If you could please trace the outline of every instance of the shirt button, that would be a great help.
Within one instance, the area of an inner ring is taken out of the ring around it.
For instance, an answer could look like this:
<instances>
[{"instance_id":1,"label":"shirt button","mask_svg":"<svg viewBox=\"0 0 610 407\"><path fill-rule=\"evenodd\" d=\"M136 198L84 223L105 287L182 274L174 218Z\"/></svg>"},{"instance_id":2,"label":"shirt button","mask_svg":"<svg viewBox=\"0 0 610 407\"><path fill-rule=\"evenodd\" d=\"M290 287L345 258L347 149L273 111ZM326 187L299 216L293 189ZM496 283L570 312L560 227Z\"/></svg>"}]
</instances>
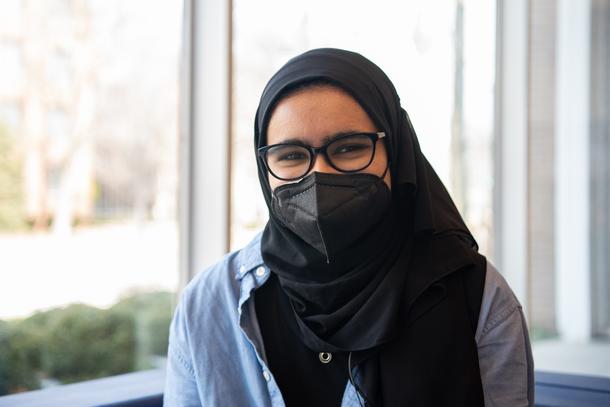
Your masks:
<instances>
[{"instance_id":1,"label":"shirt button","mask_svg":"<svg viewBox=\"0 0 610 407\"><path fill-rule=\"evenodd\" d=\"M246 271L246 269L244 265L242 265L241 267L240 265L239 272L240 274L244 274Z\"/></svg>"},{"instance_id":2,"label":"shirt button","mask_svg":"<svg viewBox=\"0 0 610 407\"><path fill-rule=\"evenodd\" d=\"M270 381L271 377L268 371L264 370L266 371L263 371L263 375L264 379L268 382Z\"/></svg>"},{"instance_id":3,"label":"shirt button","mask_svg":"<svg viewBox=\"0 0 610 407\"><path fill-rule=\"evenodd\" d=\"M257 275L255 276L262 277L265 273L265 268L261 266L259 266L256 270L255 274Z\"/></svg>"}]
</instances>

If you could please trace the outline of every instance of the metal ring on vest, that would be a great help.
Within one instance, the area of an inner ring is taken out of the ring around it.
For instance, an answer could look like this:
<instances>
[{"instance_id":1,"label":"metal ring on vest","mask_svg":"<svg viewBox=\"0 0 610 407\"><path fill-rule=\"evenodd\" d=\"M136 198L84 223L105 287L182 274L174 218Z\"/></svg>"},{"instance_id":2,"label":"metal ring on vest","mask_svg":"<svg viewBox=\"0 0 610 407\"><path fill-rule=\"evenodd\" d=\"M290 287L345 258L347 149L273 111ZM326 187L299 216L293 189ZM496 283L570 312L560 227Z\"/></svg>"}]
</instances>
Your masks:
<instances>
[{"instance_id":1,"label":"metal ring on vest","mask_svg":"<svg viewBox=\"0 0 610 407\"><path fill-rule=\"evenodd\" d=\"M328 352L320 352L319 355L319 359L321 363L326 364L330 363L330 362L332 359L332 354Z\"/></svg>"}]
</instances>

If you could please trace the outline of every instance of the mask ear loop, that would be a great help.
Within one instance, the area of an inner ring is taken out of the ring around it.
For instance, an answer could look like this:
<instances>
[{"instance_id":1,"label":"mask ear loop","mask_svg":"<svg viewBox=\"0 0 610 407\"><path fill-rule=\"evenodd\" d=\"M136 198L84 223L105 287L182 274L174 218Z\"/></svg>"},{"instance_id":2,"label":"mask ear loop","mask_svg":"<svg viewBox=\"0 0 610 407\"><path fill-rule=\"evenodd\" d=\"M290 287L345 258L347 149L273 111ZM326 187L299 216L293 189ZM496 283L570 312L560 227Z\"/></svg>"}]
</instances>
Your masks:
<instances>
[{"instance_id":1,"label":"mask ear loop","mask_svg":"<svg viewBox=\"0 0 610 407\"><path fill-rule=\"evenodd\" d=\"M383 179L387 173L391 165L391 161L389 159L388 162L384 171L381 177Z\"/></svg>"},{"instance_id":2,"label":"mask ear loop","mask_svg":"<svg viewBox=\"0 0 610 407\"><path fill-rule=\"evenodd\" d=\"M380 178L383 180L384 180L387 173L391 165L391 160L388 153L387 155L386 153L387 160L387 164L385 168L383 173ZM386 152L388 148L387 145L387 138L385 138L381 139L382 143L386 146Z\"/></svg>"},{"instance_id":3,"label":"mask ear loop","mask_svg":"<svg viewBox=\"0 0 610 407\"><path fill-rule=\"evenodd\" d=\"M391 165L391 161L389 159L387 163L387 164L384 170L384 171L380 177L383 181Z\"/></svg>"}]
</instances>

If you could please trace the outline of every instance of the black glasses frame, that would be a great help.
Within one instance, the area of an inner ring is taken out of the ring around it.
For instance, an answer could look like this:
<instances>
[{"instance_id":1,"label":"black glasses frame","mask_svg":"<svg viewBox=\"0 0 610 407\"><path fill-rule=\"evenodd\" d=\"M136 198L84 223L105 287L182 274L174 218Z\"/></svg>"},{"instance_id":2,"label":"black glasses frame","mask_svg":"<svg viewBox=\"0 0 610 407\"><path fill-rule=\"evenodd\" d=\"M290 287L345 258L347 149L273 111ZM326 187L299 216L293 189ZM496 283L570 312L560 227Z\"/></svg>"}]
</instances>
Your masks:
<instances>
[{"instance_id":1,"label":"black glasses frame","mask_svg":"<svg viewBox=\"0 0 610 407\"><path fill-rule=\"evenodd\" d=\"M386 137L385 132L376 132L372 133L360 132L355 132L337 137L331 140L319 147L315 147L302 143L295 142L287 143L281 143L260 147L257 151L260 158L264 166L271 175L280 180L287 181L292 181L300 179L307 175L313 167L318 154L322 153L328 164L337 171L344 173L354 173L367 168L371 164L375 157L377 141ZM366 136L371 139L373 146L373 151L370 159L368 163L360 168L352 170L344 170L337 168L327 154L327 149L329 145L337 141L347 138L357 136ZM305 148L309 153L310 156L309 165L306 171L301 176L290 178L282 178L275 174L270 168L267 162L267 154L270 149L279 146L296 146Z\"/></svg>"}]
</instances>

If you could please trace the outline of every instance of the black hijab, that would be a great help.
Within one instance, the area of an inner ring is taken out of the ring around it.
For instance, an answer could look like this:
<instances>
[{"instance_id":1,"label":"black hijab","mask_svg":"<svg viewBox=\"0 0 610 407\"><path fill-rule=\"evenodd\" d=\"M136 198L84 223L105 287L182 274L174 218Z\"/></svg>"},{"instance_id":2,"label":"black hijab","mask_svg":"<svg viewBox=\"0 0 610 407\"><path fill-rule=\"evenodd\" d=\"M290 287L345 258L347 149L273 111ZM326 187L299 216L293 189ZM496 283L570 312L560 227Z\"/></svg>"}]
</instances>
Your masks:
<instances>
[{"instance_id":1,"label":"black hijab","mask_svg":"<svg viewBox=\"0 0 610 407\"><path fill-rule=\"evenodd\" d=\"M367 349L391 340L404 296L405 280L410 273L411 249L416 240L428 237L445 238L444 256L418 259L421 271L427 268L447 271L472 260L467 245L477 251L477 244L461 217L443 184L421 151L414 130L391 81L379 67L359 54L343 50L326 48L312 50L291 59L270 79L262 94L255 120L255 149L266 145L266 130L275 105L290 91L310 83L329 83L347 92L363 107L380 131L385 131L392 184L393 204L385 219L352 247L346 249L329 263L326 257L281 224L271 210L272 193L264 165L258 157L258 175L270 216L264 231L261 244L263 259L278 276L282 287L290 299L306 344L315 351L351 351ZM410 276L424 282L429 276L421 273ZM455 245L456 239L463 243ZM447 251L448 246L456 249Z\"/></svg>"},{"instance_id":2,"label":"black hijab","mask_svg":"<svg viewBox=\"0 0 610 407\"><path fill-rule=\"evenodd\" d=\"M255 149L266 145L266 130L275 105L292 90L314 83L332 84L351 95L367 113L380 131L384 131L392 184L392 205L385 218L362 239L333 258L329 264L326 257L282 225L271 210L272 193L264 165L258 157L258 175L270 216L262 237L261 248L264 261L277 276L282 289L289 299L304 342L313 351L347 351L356 354L352 366L360 365L362 374L360 383L365 393L377 400L381 396L400 404L404 389L380 390L384 385L384 377L397 377L396 364L388 362L384 349L399 338L401 322L417 298L436 281L464 267L475 264L478 246L441 181L421 151L415 132L392 83L380 68L359 54L343 50L326 48L312 50L291 59L272 77L262 93L255 120Z\"/></svg>"},{"instance_id":3,"label":"black hijab","mask_svg":"<svg viewBox=\"0 0 610 407\"><path fill-rule=\"evenodd\" d=\"M269 81L262 94L255 118L255 149L266 145L266 131L273 108L282 97L292 89L310 82L320 81L334 84L351 95L363 108L379 128L386 133L386 144L390 160L390 170L393 190L401 195L400 200L414 199L414 223L413 231L415 235L425 232L437 234L452 234L466 240L477 251L478 245L468 229L443 184L421 151L415 132L407 114L400 104L400 99L391 81L379 67L361 55L350 51L328 48L322 48L306 52L288 61ZM259 159L258 163L258 173L265 200L269 207L272 194L268 181L268 174ZM267 227L273 229L270 234L277 232L277 225L272 216Z\"/></svg>"}]
</instances>

